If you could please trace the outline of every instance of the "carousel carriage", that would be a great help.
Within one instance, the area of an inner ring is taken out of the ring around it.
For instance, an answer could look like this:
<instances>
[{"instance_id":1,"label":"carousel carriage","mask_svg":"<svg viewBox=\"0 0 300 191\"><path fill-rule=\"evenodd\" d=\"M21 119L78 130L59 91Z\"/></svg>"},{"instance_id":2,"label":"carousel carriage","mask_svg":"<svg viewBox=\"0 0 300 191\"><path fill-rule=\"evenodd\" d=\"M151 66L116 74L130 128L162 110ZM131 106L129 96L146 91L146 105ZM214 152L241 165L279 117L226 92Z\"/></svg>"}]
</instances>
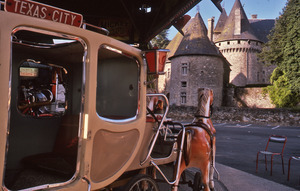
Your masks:
<instances>
[{"instance_id":1,"label":"carousel carriage","mask_svg":"<svg viewBox=\"0 0 300 191\"><path fill-rule=\"evenodd\" d=\"M159 190L157 183L159 177L172 186L172 191L177 191L184 170L191 167L197 167L201 173L197 172L193 181L189 182L194 191L214 189L213 175L215 168L215 130L210 118L213 95L212 90L204 88L199 90L199 105L194 121L189 124L175 122L167 118L169 107L168 98L162 94L147 94L147 73L160 74L163 69L166 51L142 51L129 45L101 34L76 26L66 25L67 19L73 18L70 22L80 22L80 15L53 7L25 0L15 1L8 0L5 5L6 11L0 10L0 26L6 26L0 29L0 79L1 84L0 103L1 114L0 143L0 175L2 190L131 190ZM25 9L29 12L29 8L35 11L35 15L24 15ZM53 16L47 19L45 10L52 11ZM172 168L172 176L163 167L167 165ZM149 105L155 98L159 104ZM58 22L60 17L65 23Z\"/></svg>"}]
</instances>

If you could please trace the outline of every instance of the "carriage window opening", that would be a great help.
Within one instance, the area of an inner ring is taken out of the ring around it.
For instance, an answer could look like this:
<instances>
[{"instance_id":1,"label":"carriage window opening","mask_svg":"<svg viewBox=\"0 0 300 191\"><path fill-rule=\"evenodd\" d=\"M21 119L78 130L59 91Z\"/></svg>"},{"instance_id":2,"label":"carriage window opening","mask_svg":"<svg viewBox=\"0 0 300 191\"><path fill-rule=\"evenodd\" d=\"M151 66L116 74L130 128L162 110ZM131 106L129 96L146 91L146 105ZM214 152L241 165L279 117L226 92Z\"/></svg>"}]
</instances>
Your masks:
<instances>
[{"instance_id":1,"label":"carriage window opening","mask_svg":"<svg viewBox=\"0 0 300 191\"><path fill-rule=\"evenodd\" d=\"M87 47L85 42L78 37L62 33L30 27L21 26L16 28L12 31L10 53L11 58L10 67L10 105L8 119L8 126L9 132L5 157L6 161L5 166L5 177L3 181L8 190L32 190L32 187L40 186L43 187L54 187L62 185L73 177L77 177L78 167L77 162L80 160L77 157L80 123L80 114L83 107L84 73L85 63L84 63ZM28 176L20 176L19 172L35 172L35 177L52 177L43 179L35 178L28 181ZM62 43L53 42L58 38Z\"/></svg>"},{"instance_id":2,"label":"carriage window opening","mask_svg":"<svg viewBox=\"0 0 300 191\"><path fill-rule=\"evenodd\" d=\"M80 102L69 101L72 99L80 100L81 78L76 79L72 76L81 76L83 55L84 51L83 42L67 35L55 33L55 34L48 31L41 31L37 29L19 29L12 35L13 49L13 68L17 87L17 109L22 115L34 117L51 117L64 115L67 109L71 109L70 112L76 111L78 113L80 109ZM79 94L74 94L73 90L79 90Z\"/></svg>"},{"instance_id":3,"label":"carriage window opening","mask_svg":"<svg viewBox=\"0 0 300 191\"><path fill-rule=\"evenodd\" d=\"M187 87L187 82L186 81L182 81L181 83L181 87Z\"/></svg>"},{"instance_id":4,"label":"carriage window opening","mask_svg":"<svg viewBox=\"0 0 300 191\"><path fill-rule=\"evenodd\" d=\"M138 110L138 97L139 69L137 60L134 58L124 54L120 51L112 48L108 46L101 46L98 52L97 84L96 106L96 110L99 116L105 120L131 120L135 118L137 114Z\"/></svg>"}]
</instances>

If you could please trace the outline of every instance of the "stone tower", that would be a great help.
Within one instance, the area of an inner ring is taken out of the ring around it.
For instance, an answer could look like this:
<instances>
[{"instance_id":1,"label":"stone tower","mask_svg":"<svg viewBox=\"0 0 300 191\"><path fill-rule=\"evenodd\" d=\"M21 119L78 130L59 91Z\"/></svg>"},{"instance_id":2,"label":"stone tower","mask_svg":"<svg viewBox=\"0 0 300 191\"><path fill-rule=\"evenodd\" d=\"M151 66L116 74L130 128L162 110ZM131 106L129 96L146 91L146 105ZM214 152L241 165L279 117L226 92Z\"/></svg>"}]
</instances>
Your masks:
<instances>
[{"instance_id":1,"label":"stone tower","mask_svg":"<svg viewBox=\"0 0 300 191\"><path fill-rule=\"evenodd\" d=\"M248 19L242 6L240 0L236 0L230 13L228 18L224 9L221 15L214 31L214 42L221 52L231 65L230 82L231 83L236 86L242 86L264 84L269 84L269 77L271 73L273 68L263 66L258 60L257 53L261 52L261 46L263 42L262 38L258 38Z\"/></svg>"},{"instance_id":2,"label":"stone tower","mask_svg":"<svg viewBox=\"0 0 300 191\"><path fill-rule=\"evenodd\" d=\"M170 104L180 106L197 106L197 96L198 88L205 87L213 89L214 93L214 105L218 107L222 105L223 92L223 88L227 86L229 78L229 65L220 53L214 43L210 41L207 35L207 29L199 12L187 24L184 29L184 36L180 37L178 33L168 47L171 50L169 59L171 62L171 77L169 89L170 99Z\"/></svg>"}]
</instances>

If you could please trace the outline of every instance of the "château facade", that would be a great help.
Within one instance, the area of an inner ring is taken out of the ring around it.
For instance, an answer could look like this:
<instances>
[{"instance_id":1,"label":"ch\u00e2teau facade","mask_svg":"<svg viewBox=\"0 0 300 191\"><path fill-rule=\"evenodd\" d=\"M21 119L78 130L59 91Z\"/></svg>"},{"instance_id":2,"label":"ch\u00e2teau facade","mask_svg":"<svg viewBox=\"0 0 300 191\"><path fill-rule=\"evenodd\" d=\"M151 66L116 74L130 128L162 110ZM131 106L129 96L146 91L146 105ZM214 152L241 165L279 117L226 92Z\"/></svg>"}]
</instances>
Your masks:
<instances>
[{"instance_id":1,"label":"ch\u00e2teau facade","mask_svg":"<svg viewBox=\"0 0 300 191\"><path fill-rule=\"evenodd\" d=\"M203 87L211 88L214 92L214 105L218 107L221 106L227 106L230 99L234 99L234 90L228 87L246 88L249 87L261 87L269 84L269 77L276 66L267 66L261 63L257 55L261 50L263 44L267 42L267 36L275 24L275 19L257 19L257 15L252 15L252 19L248 19L242 6L240 0L236 0L229 15L223 10L214 28L214 18L208 19L208 29L205 25L199 12L186 25L183 29L184 37L179 33L175 36L166 49L170 49L169 57L165 69L166 75L159 78L159 92L162 92L169 96L171 105L184 106L197 106L197 89ZM255 106L262 103L250 103ZM261 99L255 98L254 102ZM269 103L266 107L272 107ZM261 107L265 107L263 102Z\"/></svg>"}]
</instances>

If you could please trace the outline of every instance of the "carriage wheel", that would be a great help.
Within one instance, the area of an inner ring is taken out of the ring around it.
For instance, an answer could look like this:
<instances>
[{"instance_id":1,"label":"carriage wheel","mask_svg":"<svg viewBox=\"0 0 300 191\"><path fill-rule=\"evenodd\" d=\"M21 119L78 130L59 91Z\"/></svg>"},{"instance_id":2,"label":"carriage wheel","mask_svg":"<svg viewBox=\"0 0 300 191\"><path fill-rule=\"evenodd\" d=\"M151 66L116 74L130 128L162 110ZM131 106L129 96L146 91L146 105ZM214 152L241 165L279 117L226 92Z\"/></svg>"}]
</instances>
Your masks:
<instances>
[{"instance_id":1,"label":"carriage wheel","mask_svg":"<svg viewBox=\"0 0 300 191\"><path fill-rule=\"evenodd\" d=\"M124 191L159 191L158 185L157 184L154 179L147 175L141 174L137 174L139 175L134 176L127 184L124 189Z\"/></svg>"},{"instance_id":2,"label":"carriage wheel","mask_svg":"<svg viewBox=\"0 0 300 191\"><path fill-rule=\"evenodd\" d=\"M197 172L194 176L193 191L201 191L203 187L202 188L201 180L201 176L200 172Z\"/></svg>"}]
</instances>

